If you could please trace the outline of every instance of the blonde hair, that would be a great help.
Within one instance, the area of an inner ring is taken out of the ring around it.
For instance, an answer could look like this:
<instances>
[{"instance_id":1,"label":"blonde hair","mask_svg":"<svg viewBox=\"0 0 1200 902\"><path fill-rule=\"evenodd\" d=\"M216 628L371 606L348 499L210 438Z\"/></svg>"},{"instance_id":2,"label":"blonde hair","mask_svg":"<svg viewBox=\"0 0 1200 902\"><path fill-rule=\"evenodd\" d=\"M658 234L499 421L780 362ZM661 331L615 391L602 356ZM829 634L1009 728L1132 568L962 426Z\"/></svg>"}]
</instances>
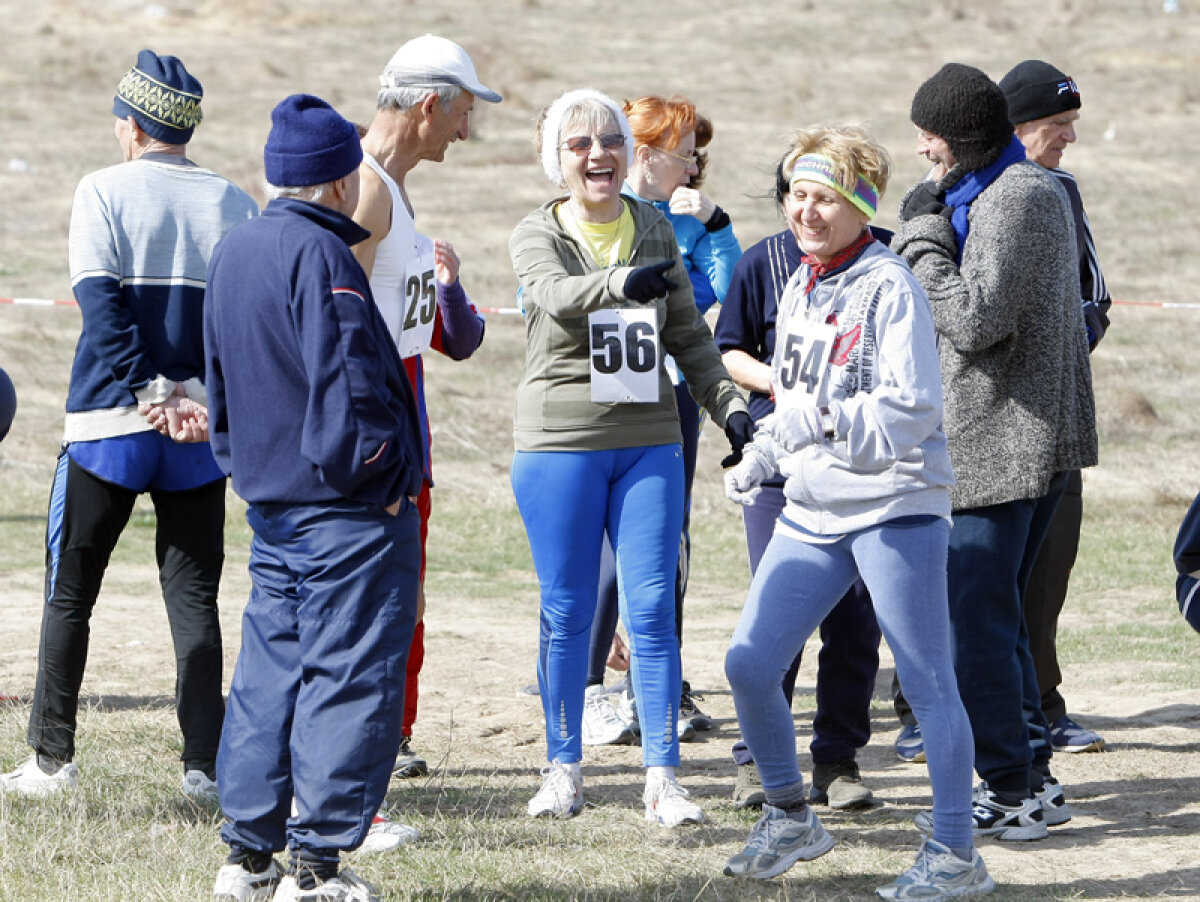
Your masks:
<instances>
[{"instance_id":1,"label":"blonde hair","mask_svg":"<svg viewBox=\"0 0 1200 902\"><path fill-rule=\"evenodd\" d=\"M853 192L860 177L871 183L882 198L891 174L892 163L888 151L863 128L855 125L830 126L814 125L796 132L792 139L792 147L783 160L781 169L789 181L791 172L797 160L807 154L818 154L832 160L834 177L849 192Z\"/></svg>"}]
</instances>

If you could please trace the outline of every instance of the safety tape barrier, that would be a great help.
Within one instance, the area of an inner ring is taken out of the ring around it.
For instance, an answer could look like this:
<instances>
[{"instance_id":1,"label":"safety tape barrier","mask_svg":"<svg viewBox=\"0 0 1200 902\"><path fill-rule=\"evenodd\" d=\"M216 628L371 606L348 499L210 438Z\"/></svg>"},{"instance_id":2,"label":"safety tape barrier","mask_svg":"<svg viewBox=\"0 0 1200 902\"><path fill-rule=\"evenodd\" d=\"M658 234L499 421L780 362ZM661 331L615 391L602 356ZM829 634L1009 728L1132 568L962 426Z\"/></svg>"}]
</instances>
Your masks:
<instances>
[{"instance_id":1,"label":"safety tape barrier","mask_svg":"<svg viewBox=\"0 0 1200 902\"><path fill-rule=\"evenodd\" d=\"M56 300L36 298L0 298L0 304L6 304L26 306L47 307L57 306L68 307L78 307L76 300ZM479 312L486 314L511 315L521 315L521 310L516 307L478 307Z\"/></svg>"},{"instance_id":2,"label":"safety tape barrier","mask_svg":"<svg viewBox=\"0 0 1200 902\"><path fill-rule=\"evenodd\" d=\"M78 307L77 302L73 300L55 300L35 298L0 298L0 304L6 304L45 307L59 306L70 307ZM1145 306L1166 309L1200 309L1200 303L1113 300L1113 305ZM521 309L516 307L476 307L479 312L485 314L510 315L522 315Z\"/></svg>"}]
</instances>

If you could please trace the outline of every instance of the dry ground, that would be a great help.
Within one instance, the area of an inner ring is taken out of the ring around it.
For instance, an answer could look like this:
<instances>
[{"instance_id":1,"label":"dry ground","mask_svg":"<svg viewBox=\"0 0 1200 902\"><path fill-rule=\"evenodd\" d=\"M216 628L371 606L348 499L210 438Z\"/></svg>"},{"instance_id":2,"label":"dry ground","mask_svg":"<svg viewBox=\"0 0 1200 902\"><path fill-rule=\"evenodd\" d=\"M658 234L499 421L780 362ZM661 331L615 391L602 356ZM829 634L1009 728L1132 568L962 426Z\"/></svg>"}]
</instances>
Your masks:
<instances>
[{"instance_id":1,"label":"dry ground","mask_svg":"<svg viewBox=\"0 0 1200 902\"><path fill-rule=\"evenodd\" d=\"M0 297L67 298L65 236L73 185L84 172L118 160L108 107L115 82L142 46L180 55L206 86L205 113L191 155L257 193L270 107L293 90L318 93L354 119L370 117L376 73L401 41L427 30L453 37L470 49L484 81L506 95L500 107L480 106L470 142L451 148L446 164L419 167L409 184L424 231L452 239L464 261L464 283L479 304L509 306L515 285L507 262L506 237L518 218L550 194L528 139L535 111L563 88L590 85L622 98L648 92L687 93L716 123L709 193L730 212L745 247L780 227L763 194L789 129L816 121L864 121L894 153L897 172L879 220L893 225L895 200L922 173L906 112L914 88L946 60L975 63L997 78L1026 56L1049 59L1077 78L1085 98L1079 140L1065 161L1080 179L1114 296L1133 301L1192 303L1200 273L1192 196L1200 89L1200 8L1185 0L1181 14L1164 15L1158 2L818 2L737 4L544 2L168 2L0 0L4 45L0 73ZM1112 333L1093 358L1102 432L1102 464L1086 476L1087 517L1081 558L1062 625L1065 687L1073 712L1108 736L1112 752L1055 759L1077 818L1034 847L984 846L991 870L1010 898L1200 898L1195 836L1200 829L1200 642L1173 614L1169 552L1173 528L1196 489L1198 367L1193 347L1200 311L1118 305ZM533 679L537 591L507 481L511 400L523 353L520 324L494 315L483 350L466 365L431 360L429 374L438 476L430 557L428 648L417 739L439 772L428 784L396 786L391 803L421 811L433 853L450 835L451 799L519 819L542 757L540 707L516 690ZM713 816L714 826L668 840L646 831L647 846L672 853L660 896L736 897L728 880L708 881L744 835L748 821L726 804L733 777L727 748L737 732L720 662L747 583L739 517L718 490L721 435L711 430L703 442L694 519L696 552L685 634L685 670L720 729L683 749L685 780ZM75 310L0 306L0 362L16 382L21 406L16 426L0 451L0 693L29 698L35 667L41 584L40 533L78 317ZM158 711L172 692L173 669L149 551L153 517L140 507L99 600L85 691L90 725L145 704ZM637 834L635 750L588 751L589 798L599 805L536 846L554 877L505 877L504 854L459 883L394 877L397 893L472 896L522 894L531 885L547 895L636 894L623 875L628 857L574 872L624 819ZM924 771L898 762L890 752L897 725L880 691L873 740L861 757L869 784L889 804L870 816L829 818L840 847L814 867L762 889L781 898L856 897L907 864L915 839L905 820L928 801ZM223 605L231 670L245 579L247 533L232 496ZM0 715L0 765L20 760L25 708ZM801 675L797 723L800 749L808 747L814 652ZM659 897L654 875L637 874L637 895ZM0 854L0 875L10 881L23 865Z\"/></svg>"}]
</instances>

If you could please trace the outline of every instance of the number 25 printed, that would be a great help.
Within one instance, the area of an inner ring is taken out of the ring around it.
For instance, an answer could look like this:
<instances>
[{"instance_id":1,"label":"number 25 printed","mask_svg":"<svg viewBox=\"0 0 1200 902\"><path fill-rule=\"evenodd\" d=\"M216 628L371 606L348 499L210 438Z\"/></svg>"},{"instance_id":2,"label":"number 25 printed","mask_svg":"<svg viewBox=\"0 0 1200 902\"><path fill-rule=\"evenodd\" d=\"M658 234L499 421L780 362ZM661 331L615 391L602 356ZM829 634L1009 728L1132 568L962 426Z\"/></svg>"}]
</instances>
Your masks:
<instances>
[{"instance_id":1,"label":"number 25 printed","mask_svg":"<svg viewBox=\"0 0 1200 902\"><path fill-rule=\"evenodd\" d=\"M419 325L427 324L433 320L436 310L436 293L434 285L434 274L431 269L419 275L411 275L406 282L406 310L404 322L404 329L412 329Z\"/></svg>"}]
</instances>

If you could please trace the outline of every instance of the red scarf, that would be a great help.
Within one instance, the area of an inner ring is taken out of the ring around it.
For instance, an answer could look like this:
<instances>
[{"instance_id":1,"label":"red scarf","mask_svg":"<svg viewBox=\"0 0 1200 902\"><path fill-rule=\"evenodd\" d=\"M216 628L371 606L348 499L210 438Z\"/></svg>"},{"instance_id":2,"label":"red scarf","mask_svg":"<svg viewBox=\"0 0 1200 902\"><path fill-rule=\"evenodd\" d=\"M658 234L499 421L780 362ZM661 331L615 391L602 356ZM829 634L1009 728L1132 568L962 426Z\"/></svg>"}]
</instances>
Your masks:
<instances>
[{"instance_id":1,"label":"red scarf","mask_svg":"<svg viewBox=\"0 0 1200 902\"><path fill-rule=\"evenodd\" d=\"M809 278L804 290L805 294L810 294L819 279L842 268L850 263L868 246L876 240L869 229L864 229L857 239L823 264L814 257L805 253L801 258L801 264L808 266L810 270Z\"/></svg>"}]
</instances>

